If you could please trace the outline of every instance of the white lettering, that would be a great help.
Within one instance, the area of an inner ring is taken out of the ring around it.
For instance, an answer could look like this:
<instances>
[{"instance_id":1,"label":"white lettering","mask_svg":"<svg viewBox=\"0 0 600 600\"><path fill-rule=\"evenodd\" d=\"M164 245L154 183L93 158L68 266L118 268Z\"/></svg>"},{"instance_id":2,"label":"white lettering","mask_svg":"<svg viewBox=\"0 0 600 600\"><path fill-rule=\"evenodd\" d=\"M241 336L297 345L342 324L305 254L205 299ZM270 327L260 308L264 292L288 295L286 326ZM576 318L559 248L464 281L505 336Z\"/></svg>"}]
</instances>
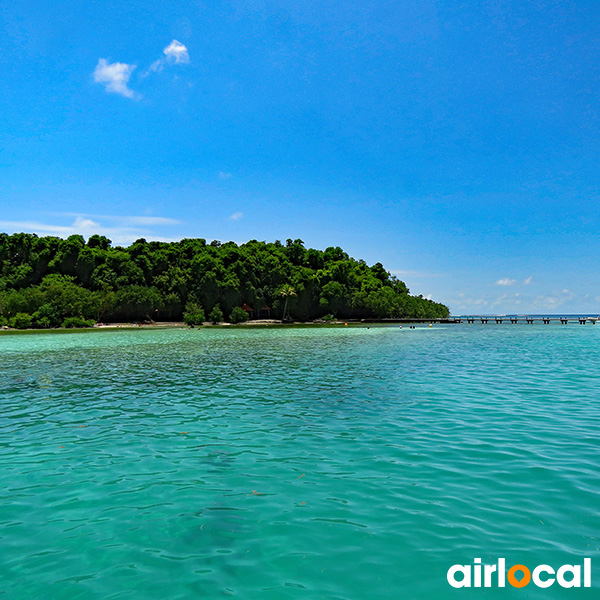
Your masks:
<instances>
[{"instance_id":1,"label":"white lettering","mask_svg":"<svg viewBox=\"0 0 600 600\"><path fill-rule=\"evenodd\" d=\"M455 588L467 587L471 587L471 567L466 565L454 565L448 570L447 577L448 583ZM463 575L463 579L460 581L455 580L455 574L460 571Z\"/></svg>"},{"instance_id":2,"label":"white lettering","mask_svg":"<svg viewBox=\"0 0 600 600\"><path fill-rule=\"evenodd\" d=\"M585 558L584 561L584 587L591 587L591 559L589 558Z\"/></svg>"},{"instance_id":3,"label":"white lettering","mask_svg":"<svg viewBox=\"0 0 600 600\"><path fill-rule=\"evenodd\" d=\"M546 588L551 586L555 582L555 578L549 578L543 581L540 577L540 573L545 573L550 575L554 575L555 573L554 569L548 565L538 565L534 570L532 574L532 578L535 585L541 588Z\"/></svg>"},{"instance_id":4,"label":"white lettering","mask_svg":"<svg viewBox=\"0 0 600 600\"><path fill-rule=\"evenodd\" d=\"M474 566L474 584L473 582L474 587L481 587L481 558L475 558L474 561L475 565Z\"/></svg>"},{"instance_id":5,"label":"white lettering","mask_svg":"<svg viewBox=\"0 0 600 600\"><path fill-rule=\"evenodd\" d=\"M529 572L534 585L540 588L550 588L556 581L562 588L582 588L582 569L583 571L583 587L591 588L591 558L583 558L583 565L564 564L556 570L548 564L540 564L531 571L525 567L520 569L529 584ZM473 558L473 565L454 565L448 569L447 576L448 583L455 588L472 587L479 588L484 587L489 588L493 587L492 579L495 572L497 577L497 587L502 588L506 587L506 558L498 558L497 564L483 564L481 558ZM511 570L511 585L521 588L526 581L514 579L515 566ZM457 574L462 574L461 578L457 580Z\"/></svg>"},{"instance_id":6,"label":"white lettering","mask_svg":"<svg viewBox=\"0 0 600 600\"><path fill-rule=\"evenodd\" d=\"M568 565L568 564L560 567L557 573L557 580L560 585L565 588L577 587L581 587L581 576L580 571L581 569L579 565ZM572 573L573 577L570 581L566 580L563 575L568 572Z\"/></svg>"},{"instance_id":7,"label":"white lettering","mask_svg":"<svg viewBox=\"0 0 600 600\"><path fill-rule=\"evenodd\" d=\"M505 587L505 578L506 574L505 565L505 558L499 558L498 563L498 587Z\"/></svg>"},{"instance_id":8,"label":"white lettering","mask_svg":"<svg viewBox=\"0 0 600 600\"><path fill-rule=\"evenodd\" d=\"M484 568L484 587L491 587L492 583L491 582L491 575L497 570L497 566L495 565L485 565Z\"/></svg>"}]
</instances>

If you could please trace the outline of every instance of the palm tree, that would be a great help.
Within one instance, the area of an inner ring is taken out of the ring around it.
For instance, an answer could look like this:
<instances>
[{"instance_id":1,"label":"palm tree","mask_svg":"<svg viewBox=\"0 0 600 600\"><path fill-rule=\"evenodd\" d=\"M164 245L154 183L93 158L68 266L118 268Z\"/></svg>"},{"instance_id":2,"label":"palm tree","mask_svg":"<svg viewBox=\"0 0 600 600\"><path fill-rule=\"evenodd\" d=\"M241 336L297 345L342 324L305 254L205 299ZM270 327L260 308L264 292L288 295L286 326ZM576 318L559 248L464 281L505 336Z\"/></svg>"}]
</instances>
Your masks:
<instances>
[{"instance_id":1,"label":"palm tree","mask_svg":"<svg viewBox=\"0 0 600 600\"><path fill-rule=\"evenodd\" d=\"M285 297L285 300L283 312L282 321L286 321L286 312L288 312L288 319L292 319L291 318L288 311L288 307L289 297L297 295L295 290L290 284L285 284L279 292L280 297Z\"/></svg>"}]
</instances>

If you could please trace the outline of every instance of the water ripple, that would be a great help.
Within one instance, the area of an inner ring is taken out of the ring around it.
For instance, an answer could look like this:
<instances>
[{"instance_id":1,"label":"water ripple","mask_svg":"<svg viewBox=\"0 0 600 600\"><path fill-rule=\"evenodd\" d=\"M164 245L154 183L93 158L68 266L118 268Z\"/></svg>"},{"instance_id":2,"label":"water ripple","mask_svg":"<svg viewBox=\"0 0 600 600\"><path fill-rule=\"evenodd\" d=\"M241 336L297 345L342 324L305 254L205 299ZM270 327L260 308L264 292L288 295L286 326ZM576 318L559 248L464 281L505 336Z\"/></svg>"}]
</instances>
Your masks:
<instances>
[{"instance_id":1,"label":"water ripple","mask_svg":"<svg viewBox=\"0 0 600 600\"><path fill-rule=\"evenodd\" d=\"M7 549L0 570L5 598L103 598L315 598L342 599L443 598L451 593L445 577L449 565L479 557L532 564L580 562L584 555L598 559L600 521L598 373L600 328L456 327L410 330L393 327L307 329L126 331L4 337L0 339L0 484L0 540ZM595 577L592 590L570 590L572 596L593 598L599 591ZM527 587L531 598L541 598L540 590Z\"/></svg>"}]
</instances>

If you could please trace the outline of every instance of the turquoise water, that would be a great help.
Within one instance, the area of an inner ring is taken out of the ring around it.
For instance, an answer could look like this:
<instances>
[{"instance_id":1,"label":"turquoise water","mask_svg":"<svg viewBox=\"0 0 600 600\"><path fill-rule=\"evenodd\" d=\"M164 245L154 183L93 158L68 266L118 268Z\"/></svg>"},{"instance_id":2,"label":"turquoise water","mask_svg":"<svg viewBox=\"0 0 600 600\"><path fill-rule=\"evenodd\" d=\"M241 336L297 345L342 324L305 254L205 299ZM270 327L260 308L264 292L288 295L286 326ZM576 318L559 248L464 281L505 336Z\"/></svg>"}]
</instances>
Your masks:
<instances>
[{"instance_id":1,"label":"turquoise water","mask_svg":"<svg viewBox=\"0 0 600 600\"><path fill-rule=\"evenodd\" d=\"M600 587L600 375L600 325L464 325L407 327L118 331L0 337L0 599L190 599L194 598L389 600L399 598L597 598ZM490 564L505 556L508 565L583 563L583 557L592 557L592 589L528 588L454 589L446 581L447 568L456 563L472 564L475 556Z\"/></svg>"}]
</instances>

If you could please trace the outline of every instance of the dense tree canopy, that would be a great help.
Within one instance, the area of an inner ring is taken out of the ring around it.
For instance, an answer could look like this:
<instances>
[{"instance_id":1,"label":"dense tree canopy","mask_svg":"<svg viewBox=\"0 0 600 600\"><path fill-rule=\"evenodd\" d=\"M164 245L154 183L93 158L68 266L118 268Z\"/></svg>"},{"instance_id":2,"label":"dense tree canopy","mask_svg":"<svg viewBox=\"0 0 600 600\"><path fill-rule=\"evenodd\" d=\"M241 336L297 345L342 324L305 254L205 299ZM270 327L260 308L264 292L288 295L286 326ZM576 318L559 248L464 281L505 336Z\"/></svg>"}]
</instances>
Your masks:
<instances>
[{"instance_id":1,"label":"dense tree canopy","mask_svg":"<svg viewBox=\"0 0 600 600\"><path fill-rule=\"evenodd\" d=\"M310 320L330 315L339 318L442 318L448 316L448 307L424 298L411 296L405 284L388 273L379 262L369 267L364 261L352 259L339 247L330 247L323 251L305 248L302 240L268 243L252 240L239 246L235 243L189 239L169 243L138 240L128 247L112 247L111 241L100 235L91 236L86 243L82 236L74 235L65 240L22 233L11 235L0 233L0 322L27 323L39 327L53 327L81 321L181 320L183 315L220 314L239 320L242 316L238 309L244 304L253 308L257 317L262 309L270 308L272 317L281 318L285 315L298 320Z\"/></svg>"}]
</instances>

